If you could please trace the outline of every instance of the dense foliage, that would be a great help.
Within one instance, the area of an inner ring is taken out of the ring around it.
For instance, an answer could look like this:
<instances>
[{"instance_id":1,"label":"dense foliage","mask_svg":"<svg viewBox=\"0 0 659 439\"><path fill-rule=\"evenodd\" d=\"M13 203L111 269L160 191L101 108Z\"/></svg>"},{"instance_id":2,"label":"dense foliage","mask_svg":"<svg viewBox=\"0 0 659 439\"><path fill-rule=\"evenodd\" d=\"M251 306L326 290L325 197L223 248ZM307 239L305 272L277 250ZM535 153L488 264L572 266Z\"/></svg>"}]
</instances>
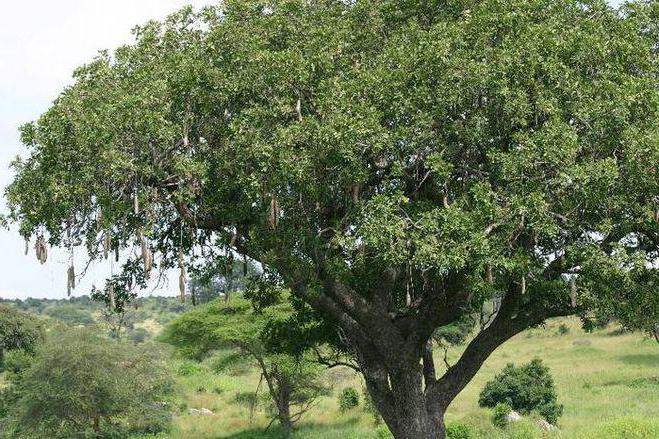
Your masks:
<instances>
[{"instance_id":1,"label":"dense foliage","mask_svg":"<svg viewBox=\"0 0 659 439\"><path fill-rule=\"evenodd\" d=\"M344 412L352 409L359 406L359 394L352 386L347 388L343 389L339 396L339 406L340 410Z\"/></svg>"},{"instance_id":2,"label":"dense foliage","mask_svg":"<svg viewBox=\"0 0 659 439\"><path fill-rule=\"evenodd\" d=\"M501 373L497 374L494 379L488 382L482 391L479 398L479 405L486 407L495 407L499 404L506 404L514 410L523 413L529 413L535 411L541 415L550 423L556 424L563 411L563 406L558 404L553 379L548 368L544 365L540 359L534 359L530 363L517 367L513 364L508 364Z\"/></svg>"},{"instance_id":3,"label":"dense foliage","mask_svg":"<svg viewBox=\"0 0 659 439\"><path fill-rule=\"evenodd\" d=\"M4 305L0 305L0 372L3 371L6 351L17 349L25 350L29 352L33 351L36 344L43 335L42 325L34 316L19 311L12 307Z\"/></svg>"},{"instance_id":4,"label":"dense foliage","mask_svg":"<svg viewBox=\"0 0 659 439\"><path fill-rule=\"evenodd\" d=\"M52 332L45 342L37 348L36 355L29 365L12 384L10 404L6 411L8 416L4 421L3 437L16 438L53 437L57 438L88 437L125 437L130 433L155 433L167 428L170 414L165 404L174 387L160 352L154 349L138 348L129 344L122 344L96 334L88 328Z\"/></svg>"},{"instance_id":5,"label":"dense foliage","mask_svg":"<svg viewBox=\"0 0 659 439\"><path fill-rule=\"evenodd\" d=\"M659 250L659 118L657 1L638 1L615 10L598 0L317 1L289 0L230 0L196 13L186 8L161 23L151 22L136 29L136 41L77 69L74 82L39 120L22 127L22 138L30 156L15 162L16 178L7 191L11 215L25 237L63 246L83 245L98 260L115 251L128 253L128 261L97 295L119 310L144 285L154 263L156 268L222 266L235 254L253 260L326 319L358 362L373 400L397 438L444 437L443 413L496 347L520 331L553 316L609 311L631 325L639 315L644 326L659 321L656 260ZM456 364L439 377L427 343L438 329L486 309L492 313Z\"/></svg>"}]
</instances>

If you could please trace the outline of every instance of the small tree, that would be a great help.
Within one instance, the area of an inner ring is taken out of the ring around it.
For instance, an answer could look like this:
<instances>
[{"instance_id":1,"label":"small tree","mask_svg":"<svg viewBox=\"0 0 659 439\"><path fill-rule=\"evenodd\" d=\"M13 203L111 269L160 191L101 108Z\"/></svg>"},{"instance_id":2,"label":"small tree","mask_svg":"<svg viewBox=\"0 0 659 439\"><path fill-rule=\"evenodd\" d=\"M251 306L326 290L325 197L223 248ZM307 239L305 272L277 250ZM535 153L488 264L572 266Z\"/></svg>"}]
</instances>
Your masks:
<instances>
[{"instance_id":1,"label":"small tree","mask_svg":"<svg viewBox=\"0 0 659 439\"><path fill-rule=\"evenodd\" d=\"M292 314L292 310L288 304L278 303L256 311L250 302L238 296L228 303L219 299L189 311L171 323L165 330L160 339L177 347L186 356L199 359L211 351L223 348L234 348L246 358L250 358L259 369L265 382L276 411L272 421L278 420L287 436L291 434L293 426L312 405L318 396L325 392L325 387L319 378L319 366L308 360L304 354L298 351L294 356L287 340L277 340L282 332L275 329L285 322ZM305 340L304 334L298 333L298 339Z\"/></svg>"},{"instance_id":2,"label":"small tree","mask_svg":"<svg viewBox=\"0 0 659 439\"><path fill-rule=\"evenodd\" d=\"M173 385L158 351L154 349L139 349L135 346L108 339L86 329L75 329L64 332L54 332L37 350L31 367L25 371L13 390L18 399L9 408L9 435L16 438L49 437L65 438L74 437L95 437L112 434L128 434L132 432L157 432L166 426L169 415L160 402L166 399L173 389Z\"/></svg>"},{"instance_id":3,"label":"small tree","mask_svg":"<svg viewBox=\"0 0 659 439\"><path fill-rule=\"evenodd\" d=\"M522 413L528 413L532 411L536 411L552 423L556 423L562 412L564 406L557 404L557 397L553 381L548 368L544 365L540 359L535 359L519 368L510 363L491 381L487 383L480 395L479 405L483 407L495 407L499 404L507 404L513 409Z\"/></svg>"},{"instance_id":4,"label":"small tree","mask_svg":"<svg viewBox=\"0 0 659 439\"><path fill-rule=\"evenodd\" d=\"M12 307L5 305L0 305L0 372L3 368L5 351L15 349L22 349L31 352L34 348L36 343L42 336L42 329L41 325L36 318L26 313L19 311Z\"/></svg>"}]
</instances>

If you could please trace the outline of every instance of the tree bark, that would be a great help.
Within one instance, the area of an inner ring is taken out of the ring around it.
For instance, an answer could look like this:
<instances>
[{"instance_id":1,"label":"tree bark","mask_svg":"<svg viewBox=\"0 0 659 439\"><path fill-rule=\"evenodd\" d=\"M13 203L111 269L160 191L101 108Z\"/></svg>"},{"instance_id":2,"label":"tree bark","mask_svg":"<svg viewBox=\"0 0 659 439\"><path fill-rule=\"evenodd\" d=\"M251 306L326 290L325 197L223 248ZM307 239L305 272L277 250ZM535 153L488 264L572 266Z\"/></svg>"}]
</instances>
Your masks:
<instances>
[{"instance_id":1,"label":"tree bark","mask_svg":"<svg viewBox=\"0 0 659 439\"><path fill-rule=\"evenodd\" d=\"M519 294L512 292L504 298L498 314L494 318L489 326L479 332L466 348L460 359L437 379L432 354L432 346L427 339L421 348L410 342L402 348L399 341L390 339L391 347L383 349L380 343L371 342L368 336L356 337L350 340L357 355L370 394L383 419L396 439L410 439L415 438L442 439L446 437L444 415L449 405L471 380L484 362L497 347L526 328L540 322L549 316L562 315L563 311L549 310L539 313L529 313L519 312Z\"/></svg>"},{"instance_id":2,"label":"tree bark","mask_svg":"<svg viewBox=\"0 0 659 439\"><path fill-rule=\"evenodd\" d=\"M444 439L446 434L443 416L444 416L444 409L438 405L438 399L433 395L428 395L424 390L424 376L421 364L411 364L403 366L393 373L384 375L371 368L364 373L368 389L375 404L388 427L396 439L415 439L419 438L438 439Z\"/></svg>"},{"instance_id":3,"label":"tree bark","mask_svg":"<svg viewBox=\"0 0 659 439\"><path fill-rule=\"evenodd\" d=\"M290 411L290 387L286 380L280 380L279 387L279 392L277 400L278 417L285 436L287 438L291 437L293 428L293 424Z\"/></svg>"}]
</instances>

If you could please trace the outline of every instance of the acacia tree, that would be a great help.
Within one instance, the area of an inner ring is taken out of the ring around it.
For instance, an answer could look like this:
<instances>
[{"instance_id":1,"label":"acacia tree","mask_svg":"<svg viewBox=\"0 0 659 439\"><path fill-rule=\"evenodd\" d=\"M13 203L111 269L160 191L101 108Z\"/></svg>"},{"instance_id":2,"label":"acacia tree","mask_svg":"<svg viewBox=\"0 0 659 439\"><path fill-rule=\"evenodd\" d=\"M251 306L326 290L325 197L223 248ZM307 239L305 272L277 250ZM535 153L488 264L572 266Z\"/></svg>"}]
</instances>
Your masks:
<instances>
[{"instance_id":1,"label":"acacia tree","mask_svg":"<svg viewBox=\"0 0 659 439\"><path fill-rule=\"evenodd\" d=\"M66 438L79 437L128 437L130 433L156 433L165 429L170 420L170 414L163 402L168 400L174 389L174 385L165 365L162 352L153 347L139 347L110 340L86 328L77 328L64 331L52 331L44 342L37 347L35 357L28 368L24 370L11 388L13 401L9 404L7 429L2 437L23 438L46 437Z\"/></svg>"},{"instance_id":2,"label":"acacia tree","mask_svg":"<svg viewBox=\"0 0 659 439\"><path fill-rule=\"evenodd\" d=\"M142 247L146 273L135 256L124 266L131 276L115 277L113 303L120 306L133 295L119 284L144 283L152 252L159 267L174 267L180 254L186 265L201 265L228 251L247 256L280 277L296 296L338 328L361 368L374 403L396 438L444 437L443 413L495 348L514 335L550 317L588 313L601 302L616 304L616 292L600 284L624 277L630 303L648 303L643 312L659 321L655 289L658 235L659 91L657 87L657 2L634 2L617 11L598 1L538 0L373 1L230 0L197 13L186 8L163 22L137 27L135 42L76 70L75 81L37 122L22 127L22 138L31 155L15 163L16 179L7 191L12 215L26 238L44 234L51 246L85 243L92 257L102 257L102 249ZM428 341L436 330L477 312L494 297L500 305L453 365L439 377Z\"/></svg>"},{"instance_id":3,"label":"acacia tree","mask_svg":"<svg viewBox=\"0 0 659 439\"><path fill-rule=\"evenodd\" d=\"M228 302L218 299L187 312L169 324L161 336L162 340L175 346L185 355L198 358L215 350L224 348L237 349L241 357L251 360L260 371L275 410L275 415L268 427L278 419L286 437L290 437L294 425L314 404L318 397L328 391L320 375L320 366L308 358L308 351L315 340L314 325L293 327L294 334L288 333L282 337L285 328L296 316L289 303L273 303L262 309L239 296ZM262 383L258 384L256 396Z\"/></svg>"}]
</instances>

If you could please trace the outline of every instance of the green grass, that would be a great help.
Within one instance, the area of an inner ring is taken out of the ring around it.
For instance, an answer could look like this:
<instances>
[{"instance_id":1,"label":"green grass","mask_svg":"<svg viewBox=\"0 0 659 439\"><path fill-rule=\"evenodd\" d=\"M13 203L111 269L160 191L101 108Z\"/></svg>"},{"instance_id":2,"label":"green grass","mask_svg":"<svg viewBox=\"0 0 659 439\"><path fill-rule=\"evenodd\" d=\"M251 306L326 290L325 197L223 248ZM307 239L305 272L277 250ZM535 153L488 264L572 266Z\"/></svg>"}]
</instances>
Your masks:
<instances>
[{"instance_id":1,"label":"green grass","mask_svg":"<svg viewBox=\"0 0 659 439\"><path fill-rule=\"evenodd\" d=\"M524 439L542 438L581 439L646 439L659 438L659 345L639 334L621 333L609 329L590 334L582 332L576 319L562 319L549 322L546 327L526 331L499 348L489 359L475 378L459 396L448 410L447 421L471 424L478 437ZM201 371L195 375L178 377L181 388L179 414L175 417L171 431L157 438L267 439L282 437L275 424L267 433L263 432L270 419L264 394L250 423L249 408L236 401L238 393L254 392L260 376L254 369L238 368L228 374L217 375L211 371L212 358L204 363ZM509 362L520 363L527 362L539 356L550 368L555 380L560 402L566 406L557 433L543 433L534 425L536 418L531 416L519 424L505 430L496 429L491 423L491 411L477 406L478 395L484 384ZM337 396L347 386L362 389L361 377L348 370L335 369L328 372L328 379L335 384L332 394L319 400L317 404L297 426L295 439L357 439L378 438L372 417L360 406L345 413L340 412ZM188 408L203 408L213 410L214 416L188 415ZM566 323L571 331L566 335L558 335L559 323ZM456 359L459 351L449 354L449 362ZM437 358L437 365L444 362Z\"/></svg>"}]
</instances>

